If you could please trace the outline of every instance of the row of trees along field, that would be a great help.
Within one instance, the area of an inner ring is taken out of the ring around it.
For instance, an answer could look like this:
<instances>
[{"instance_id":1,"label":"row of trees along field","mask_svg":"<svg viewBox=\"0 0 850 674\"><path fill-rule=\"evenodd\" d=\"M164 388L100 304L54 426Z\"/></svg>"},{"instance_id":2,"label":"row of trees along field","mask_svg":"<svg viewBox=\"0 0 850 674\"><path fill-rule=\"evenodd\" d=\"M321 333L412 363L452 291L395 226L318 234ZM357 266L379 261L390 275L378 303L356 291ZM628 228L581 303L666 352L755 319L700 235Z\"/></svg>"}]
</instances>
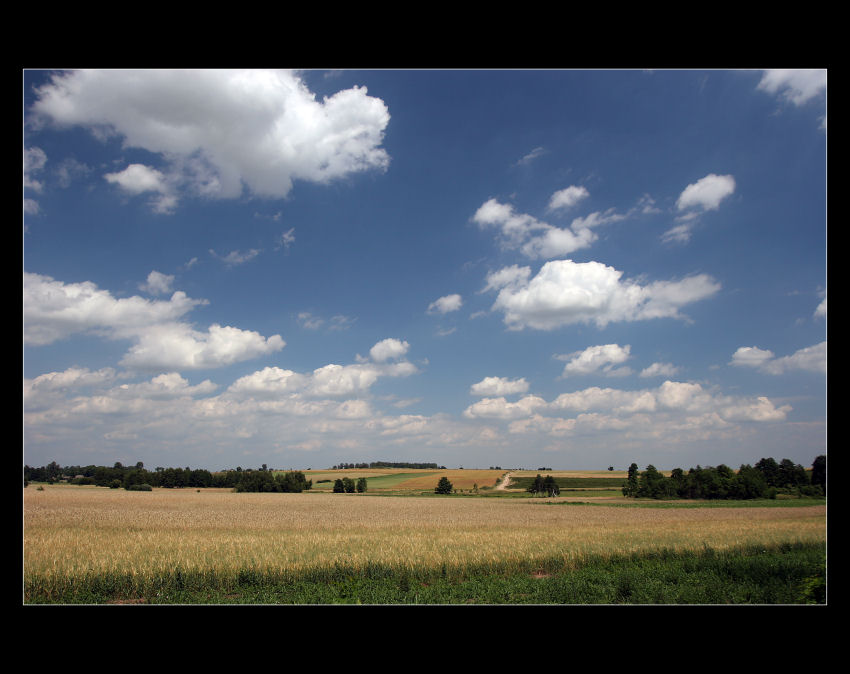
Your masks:
<instances>
[{"instance_id":1,"label":"row of trees along field","mask_svg":"<svg viewBox=\"0 0 850 674\"><path fill-rule=\"evenodd\" d=\"M117 462L111 467L91 465L62 467L54 461L43 467L24 466L24 484L31 482L52 482L66 481L72 484L91 485L132 490L154 487L176 488L185 487L212 487L231 488L237 491L294 492L309 490L313 484L299 470L285 473L276 473L268 469L265 464L257 470L237 468L213 473L205 469L158 467L153 471L146 470L142 462L129 467Z\"/></svg>"},{"instance_id":2,"label":"row of trees along field","mask_svg":"<svg viewBox=\"0 0 850 674\"><path fill-rule=\"evenodd\" d=\"M779 494L791 494L799 496L821 497L826 496L826 455L819 455L814 461L810 471L788 459L784 459L777 463L774 458L763 458L753 466L744 463L737 472L725 465L692 468L686 473L680 468L675 468L667 478L653 466L649 464L644 472L639 472L637 464L632 463L628 471L628 477L622 491L625 496L640 498L735 499L774 499Z\"/></svg>"},{"instance_id":3,"label":"row of trees along field","mask_svg":"<svg viewBox=\"0 0 850 674\"><path fill-rule=\"evenodd\" d=\"M342 463L332 466L330 470L359 469L392 468L425 469L445 469L445 466L439 466L435 463L400 462L378 461L372 462L350 463Z\"/></svg>"},{"instance_id":4,"label":"row of trees along field","mask_svg":"<svg viewBox=\"0 0 850 674\"><path fill-rule=\"evenodd\" d=\"M367 491L367 480L364 476L359 478L356 483L349 477L334 480L333 493L353 493L355 492L362 493Z\"/></svg>"}]
</instances>

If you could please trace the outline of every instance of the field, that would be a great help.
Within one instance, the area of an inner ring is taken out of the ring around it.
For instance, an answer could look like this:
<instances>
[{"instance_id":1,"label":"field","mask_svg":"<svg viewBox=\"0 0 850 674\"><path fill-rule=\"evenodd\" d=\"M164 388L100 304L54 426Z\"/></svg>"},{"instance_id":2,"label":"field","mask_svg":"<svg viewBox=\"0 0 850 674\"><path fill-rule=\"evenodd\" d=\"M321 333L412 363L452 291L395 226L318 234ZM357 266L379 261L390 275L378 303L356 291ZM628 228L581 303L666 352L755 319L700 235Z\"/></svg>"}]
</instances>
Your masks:
<instances>
[{"instance_id":1,"label":"field","mask_svg":"<svg viewBox=\"0 0 850 674\"><path fill-rule=\"evenodd\" d=\"M433 486L444 471L396 471L373 476L397 494L404 484L411 495L387 497L371 484L367 494L300 493L238 493L213 489L155 489L151 492L64 485L30 486L24 490L24 603L31 603L548 603L803 603L817 596L825 574L826 502L771 503L771 507L692 507L647 507L622 499L544 499L433 495ZM492 486L503 471L451 471L452 482ZM339 471L355 477L356 470Z\"/></svg>"},{"instance_id":2,"label":"field","mask_svg":"<svg viewBox=\"0 0 850 674\"><path fill-rule=\"evenodd\" d=\"M480 488L494 486L498 480L506 471L500 470L428 469L378 469L350 469L331 471L303 471L307 479L313 481L313 490L324 491L331 491L335 480L347 477L356 482L360 477L366 477L369 492L433 492L441 477L445 476L450 480L456 490L472 490L476 485Z\"/></svg>"}]
</instances>

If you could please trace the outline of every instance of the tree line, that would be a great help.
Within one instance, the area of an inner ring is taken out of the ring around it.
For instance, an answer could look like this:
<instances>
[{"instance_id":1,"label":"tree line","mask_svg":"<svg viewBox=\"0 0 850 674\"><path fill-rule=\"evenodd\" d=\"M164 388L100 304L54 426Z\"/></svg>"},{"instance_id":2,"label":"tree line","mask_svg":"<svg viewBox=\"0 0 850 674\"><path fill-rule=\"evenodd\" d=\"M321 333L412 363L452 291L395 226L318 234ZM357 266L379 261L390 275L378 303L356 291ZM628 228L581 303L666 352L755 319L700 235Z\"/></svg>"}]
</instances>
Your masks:
<instances>
[{"instance_id":1,"label":"tree line","mask_svg":"<svg viewBox=\"0 0 850 674\"><path fill-rule=\"evenodd\" d=\"M336 479L333 488L333 493L354 493L355 491L358 493L363 493L367 491L367 480L364 476L359 478L356 483L350 477L343 477L345 478Z\"/></svg>"},{"instance_id":2,"label":"tree line","mask_svg":"<svg viewBox=\"0 0 850 674\"><path fill-rule=\"evenodd\" d=\"M31 482L46 482L51 483L64 480L72 484L91 485L132 490L154 487L174 488L191 487L199 488L207 487L231 488L236 491L297 492L308 490L312 487L312 481L307 479L301 471L293 471L282 473L269 470L265 464L259 469L237 469L214 472L204 469L157 467L152 471L145 469L143 463L139 462L133 466L125 466L119 461L111 467L91 465L62 467L54 461L43 467L24 466L24 486Z\"/></svg>"},{"instance_id":3,"label":"tree line","mask_svg":"<svg viewBox=\"0 0 850 674\"><path fill-rule=\"evenodd\" d=\"M624 496L639 498L734 499L775 499L779 493L813 497L826 497L826 455L816 456L810 471L788 459L783 459L779 462L772 458L763 458L754 465L744 464L736 471L724 465L691 468L687 473L680 468L673 469L669 477L665 476L651 464L641 473L636 463L629 467L627 480L622 489Z\"/></svg>"},{"instance_id":4,"label":"tree line","mask_svg":"<svg viewBox=\"0 0 850 674\"><path fill-rule=\"evenodd\" d=\"M360 469L389 468L429 469L445 469L445 466L440 466L436 463L395 462L383 461L375 461L371 462L351 463L342 463L332 466L329 470Z\"/></svg>"}]
</instances>

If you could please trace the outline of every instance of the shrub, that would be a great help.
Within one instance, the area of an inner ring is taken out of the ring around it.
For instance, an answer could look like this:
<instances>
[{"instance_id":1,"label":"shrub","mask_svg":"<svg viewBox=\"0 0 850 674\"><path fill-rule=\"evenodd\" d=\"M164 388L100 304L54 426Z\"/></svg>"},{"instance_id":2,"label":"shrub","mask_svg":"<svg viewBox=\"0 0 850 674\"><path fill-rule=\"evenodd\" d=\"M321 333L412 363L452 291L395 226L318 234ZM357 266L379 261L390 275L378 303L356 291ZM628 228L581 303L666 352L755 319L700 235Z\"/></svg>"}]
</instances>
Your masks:
<instances>
[{"instance_id":1,"label":"shrub","mask_svg":"<svg viewBox=\"0 0 850 674\"><path fill-rule=\"evenodd\" d=\"M127 491L152 491L152 486L148 484L133 484L126 487Z\"/></svg>"}]
</instances>

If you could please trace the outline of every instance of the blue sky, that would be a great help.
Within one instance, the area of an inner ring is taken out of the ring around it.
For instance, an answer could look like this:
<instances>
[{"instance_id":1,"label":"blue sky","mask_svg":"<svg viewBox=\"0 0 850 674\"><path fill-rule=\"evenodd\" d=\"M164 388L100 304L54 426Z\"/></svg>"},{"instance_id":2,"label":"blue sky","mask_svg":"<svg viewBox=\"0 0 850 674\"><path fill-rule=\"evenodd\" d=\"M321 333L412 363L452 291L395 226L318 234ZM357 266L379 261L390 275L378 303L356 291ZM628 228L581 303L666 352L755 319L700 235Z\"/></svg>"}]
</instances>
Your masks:
<instances>
[{"instance_id":1,"label":"blue sky","mask_svg":"<svg viewBox=\"0 0 850 674\"><path fill-rule=\"evenodd\" d=\"M767 455L809 465L826 447L826 71L685 70L59 71L25 70L23 74L24 460L28 465L142 463L147 466L316 468L374 460L436 462L447 466L588 469L653 464L660 468L752 463Z\"/></svg>"}]
</instances>

